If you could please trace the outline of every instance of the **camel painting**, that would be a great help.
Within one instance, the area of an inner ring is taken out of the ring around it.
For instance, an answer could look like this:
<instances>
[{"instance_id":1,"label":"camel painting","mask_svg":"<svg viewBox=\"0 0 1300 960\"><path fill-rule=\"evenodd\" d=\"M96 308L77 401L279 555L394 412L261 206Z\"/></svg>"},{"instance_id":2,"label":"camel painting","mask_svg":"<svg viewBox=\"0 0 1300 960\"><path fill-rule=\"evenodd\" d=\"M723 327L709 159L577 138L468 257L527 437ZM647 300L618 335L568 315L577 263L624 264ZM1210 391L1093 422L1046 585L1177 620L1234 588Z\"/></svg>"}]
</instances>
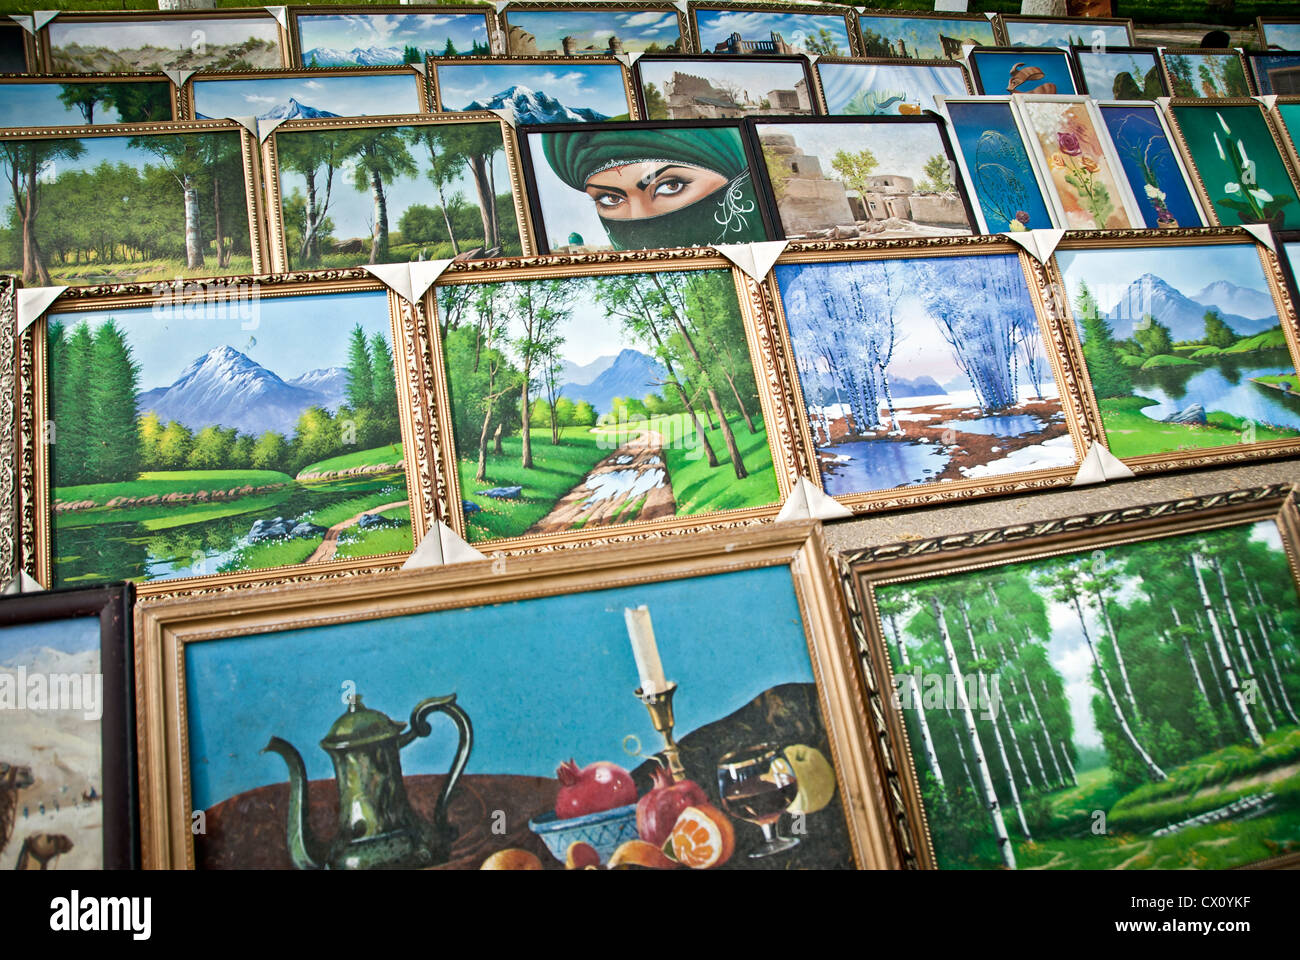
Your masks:
<instances>
[{"instance_id":1,"label":"camel painting","mask_svg":"<svg viewBox=\"0 0 1300 960\"><path fill-rule=\"evenodd\" d=\"M20 849L15 870L47 870L51 860L57 861L58 857L70 851L75 846L65 834L35 833L25 838Z\"/></svg>"},{"instance_id":2,"label":"camel painting","mask_svg":"<svg viewBox=\"0 0 1300 960\"><path fill-rule=\"evenodd\" d=\"M18 792L32 785L34 780L30 767L13 764L0 760L0 853L6 848L14 830L16 814L18 807Z\"/></svg>"}]
</instances>

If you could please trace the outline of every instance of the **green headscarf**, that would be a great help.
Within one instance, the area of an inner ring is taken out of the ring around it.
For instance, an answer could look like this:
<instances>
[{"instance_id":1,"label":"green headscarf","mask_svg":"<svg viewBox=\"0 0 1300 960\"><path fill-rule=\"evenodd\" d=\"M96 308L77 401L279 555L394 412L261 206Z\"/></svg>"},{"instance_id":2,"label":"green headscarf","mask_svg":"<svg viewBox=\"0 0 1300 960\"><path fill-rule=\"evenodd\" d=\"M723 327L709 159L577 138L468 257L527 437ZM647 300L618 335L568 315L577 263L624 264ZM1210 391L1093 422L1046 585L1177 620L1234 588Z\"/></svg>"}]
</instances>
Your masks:
<instances>
[{"instance_id":1,"label":"green headscarf","mask_svg":"<svg viewBox=\"0 0 1300 960\"><path fill-rule=\"evenodd\" d=\"M574 189L582 192L591 176L610 167L642 162L666 162L689 165L715 171L728 179L724 186L688 206L649 218L600 220L615 249L638 249L746 242L766 239L739 131L731 127L647 129L621 130L612 125L600 125L600 129L541 133L543 152L556 177Z\"/></svg>"}]
</instances>

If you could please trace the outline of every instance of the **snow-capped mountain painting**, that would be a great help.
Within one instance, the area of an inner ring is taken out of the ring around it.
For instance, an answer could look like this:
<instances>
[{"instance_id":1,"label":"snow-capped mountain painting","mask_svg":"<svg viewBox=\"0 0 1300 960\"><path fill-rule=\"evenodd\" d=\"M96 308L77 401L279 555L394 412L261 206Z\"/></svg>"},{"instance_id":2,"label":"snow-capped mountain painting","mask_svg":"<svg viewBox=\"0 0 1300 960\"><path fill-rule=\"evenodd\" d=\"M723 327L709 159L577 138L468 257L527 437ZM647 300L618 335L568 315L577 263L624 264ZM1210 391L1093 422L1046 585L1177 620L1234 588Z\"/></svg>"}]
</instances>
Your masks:
<instances>
[{"instance_id":1,"label":"snow-capped mountain painting","mask_svg":"<svg viewBox=\"0 0 1300 960\"><path fill-rule=\"evenodd\" d=\"M1270 297L1223 280L1210 284L1194 297L1187 296L1170 283L1153 273L1146 273L1128 285L1107 314L1116 338L1126 338L1132 335L1135 326L1147 313L1169 328L1174 341L1194 340L1204 335L1204 316L1210 310L1217 310L1225 323L1239 334L1257 334L1277 324L1277 316ZM1233 311L1234 306L1250 312L1244 314Z\"/></svg>"},{"instance_id":2,"label":"snow-capped mountain painting","mask_svg":"<svg viewBox=\"0 0 1300 960\"><path fill-rule=\"evenodd\" d=\"M579 122L598 122L610 119L606 115L586 107L571 108L543 92L534 91L526 87L517 85L500 92L485 101L474 101L459 109L466 111L508 109L513 112L517 123L526 124L568 123Z\"/></svg>"},{"instance_id":3,"label":"snow-capped mountain painting","mask_svg":"<svg viewBox=\"0 0 1300 960\"><path fill-rule=\"evenodd\" d=\"M480 10L474 13L467 7L465 13L302 13L295 16L302 64L307 67L399 65L406 62L423 62L426 56L448 56L490 53L487 31L487 16Z\"/></svg>"},{"instance_id":4,"label":"snow-capped mountain painting","mask_svg":"<svg viewBox=\"0 0 1300 960\"><path fill-rule=\"evenodd\" d=\"M316 76L222 78L219 74L198 78L191 84L194 109L198 118L255 117L262 120L366 116L378 114L411 114L421 112L422 106L418 86L424 78L411 70L407 73L380 74L368 73Z\"/></svg>"},{"instance_id":5,"label":"snow-capped mountain painting","mask_svg":"<svg viewBox=\"0 0 1300 960\"><path fill-rule=\"evenodd\" d=\"M334 413L344 401L349 383L348 371L339 367L331 367L311 370L297 377L286 379L287 384L317 393L325 398L324 407Z\"/></svg>"},{"instance_id":6,"label":"snow-capped mountain painting","mask_svg":"<svg viewBox=\"0 0 1300 960\"><path fill-rule=\"evenodd\" d=\"M617 397L641 398L648 394L663 391L662 382L666 377L666 370L650 356L633 349L628 348L622 350L608 367L586 385L568 383L563 386L560 394L575 402L588 401L599 414L609 412L612 400Z\"/></svg>"},{"instance_id":7,"label":"snow-capped mountain painting","mask_svg":"<svg viewBox=\"0 0 1300 960\"><path fill-rule=\"evenodd\" d=\"M513 111L518 123L544 124L549 123L595 122L625 118L629 111L626 87L619 64L594 64L576 63L571 65L492 63L439 63L436 68L438 100L445 111L474 111L488 109L508 109Z\"/></svg>"},{"instance_id":8,"label":"snow-capped mountain painting","mask_svg":"<svg viewBox=\"0 0 1300 960\"><path fill-rule=\"evenodd\" d=\"M290 98L286 103L282 103L263 113L257 115L257 120L283 120L309 118L333 118L341 115L332 112L315 108L301 103L296 98ZM220 119L196 112L196 119L204 120L213 119Z\"/></svg>"},{"instance_id":9,"label":"snow-capped mountain painting","mask_svg":"<svg viewBox=\"0 0 1300 960\"><path fill-rule=\"evenodd\" d=\"M403 63L403 49L399 47L357 47L347 50L319 47L303 53L304 66L313 67L364 66L381 66L399 64Z\"/></svg>"}]
</instances>

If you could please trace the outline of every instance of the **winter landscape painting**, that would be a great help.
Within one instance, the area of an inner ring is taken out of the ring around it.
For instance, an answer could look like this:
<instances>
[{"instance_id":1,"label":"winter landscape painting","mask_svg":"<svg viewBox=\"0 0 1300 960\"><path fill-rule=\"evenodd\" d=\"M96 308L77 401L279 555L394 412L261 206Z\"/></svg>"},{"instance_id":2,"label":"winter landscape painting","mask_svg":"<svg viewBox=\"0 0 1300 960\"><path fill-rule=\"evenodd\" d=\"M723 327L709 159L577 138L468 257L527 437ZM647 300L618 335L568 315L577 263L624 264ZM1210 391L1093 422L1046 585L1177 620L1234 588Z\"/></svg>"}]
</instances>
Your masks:
<instances>
[{"instance_id":1,"label":"winter landscape painting","mask_svg":"<svg viewBox=\"0 0 1300 960\"><path fill-rule=\"evenodd\" d=\"M791 239L818 238L877 239L971 234L972 227L964 196L957 186L957 172L936 118L914 122L874 121L776 123L760 122L754 124L785 238Z\"/></svg>"},{"instance_id":2,"label":"winter landscape painting","mask_svg":"<svg viewBox=\"0 0 1300 960\"><path fill-rule=\"evenodd\" d=\"M731 272L714 270L699 272L661 272L439 287L439 313L466 535L471 542L524 535L562 533L773 504L779 496L759 394Z\"/></svg>"},{"instance_id":3,"label":"winter landscape painting","mask_svg":"<svg viewBox=\"0 0 1300 960\"><path fill-rule=\"evenodd\" d=\"M975 201L983 217L986 233L994 233L1051 228L1054 223L1010 105L1006 100L955 100L942 103L963 158Z\"/></svg>"},{"instance_id":4,"label":"winter landscape painting","mask_svg":"<svg viewBox=\"0 0 1300 960\"><path fill-rule=\"evenodd\" d=\"M0 82L0 127L74 126L78 125L170 121L174 117L172 87L167 80L147 81L69 82Z\"/></svg>"},{"instance_id":5,"label":"winter landscape painting","mask_svg":"<svg viewBox=\"0 0 1300 960\"><path fill-rule=\"evenodd\" d=\"M1269 520L1196 533L1148 539L875 588L879 622L894 674L895 709L904 721L938 867L952 869L1226 869L1300 851L1300 669L1300 601L1277 523Z\"/></svg>"},{"instance_id":6,"label":"winter landscape painting","mask_svg":"<svg viewBox=\"0 0 1300 960\"><path fill-rule=\"evenodd\" d=\"M1075 47L1071 51L1081 75L1082 91L1100 100L1154 100L1168 94L1155 48L1130 48L1122 50L1095 50L1085 47Z\"/></svg>"},{"instance_id":7,"label":"winter landscape painting","mask_svg":"<svg viewBox=\"0 0 1300 960\"><path fill-rule=\"evenodd\" d=\"M507 53L512 56L562 55L567 56L614 55L624 53L678 52L681 40L678 14L675 8L633 10L603 9L598 6L592 8L543 10L521 9L504 10L502 17L506 32Z\"/></svg>"},{"instance_id":8,"label":"winter landscape painting","mask_svg":"<svg viewBox=\"0 0 1300 960\"><path fill-rule=\"evenodd\" d=\"M977 91L990 95L1013 94L1074 94L1075 87L1068 54L1062 50L987 50L973 49L968 59Z\"/></svg>"},{"instance_id":9,"label":"winter landscape painting","mask_svg":"<svg viewBox=\"0 0 1300 960\"><path fill-rule=\"evenodd\" d=\"M329 14L296 11L293 18L297 28L301 65L308 68L421 64L430 56L485 55L490 53L486 16L482 13L424 13L380 14L363 13Z\"/></svg>"},{"instance_id":10,"label":"winter landscape painting","mask_svg":"<svg viewBox=\"0 0 1300 960\"><path fill-rule=\"evenodd\" d=\"M1056 252L1110 451L1120 458L1300 437L1300 403L1293 392L1300 388L1295 365L1256 247L1252 243L1166 247L1127 247L1060 250Z\"/></svg>"},{"instance_id":11,"label":"winter landscape painting","mask_svg":"<svg viewBox=\"0 0 1300 960\"><path fill-rule=\"evenodd\" d=\"M1074 45L1086 45L1092 48L1122 47L1128 45L1131 41L1128 25L1121 23L1097 23L1086 20L1038 21L1020 21L1004 18L1003 23L1007 33L1009 46L1046 47L1062 47Z\"/></svg>"},{"instance_id":12,"label":"winter landscape painting","mask_svg":"<svg viewBox=\"0 0 1300 960\"><path fill-rule=\"evenodd\" d=\"M864 14L858 17L859 30L864 44L864 55L871 57L895 57L917 59L940 59L961 60L963 46L970 44L989 46L997 44L992 23L983 14L966 18L916 17Z\"/></svg>"},{"instance_id":13,"label":"winter landscape painting","mask_svg":"<svg viewBox=\"0 0 1300 960\"><path fill-rule=\"evenodd\" d=\"M814 54L824 56L850 56L854 54L845 17L841 15L737 9L711 9L700 7L693 10L700 53L741 55L752 54Z\"/></svg>"},{"instance_id":14,"label":"winter landscape painting","mask_svg":"<svg viewBox=\"0 0 1300 960\"><path fill-rule=\"evenodd\" d=\"M1167 229L1205 225L1196 202L1190 185L1155 105L1121 104L1101 104L1099 108L1124 172L1147 227Z\"/></svg>"},{"instance_id":15,"label":"winter landscape painting","mask_svg":"<svg viewBox=\"0 0 1300 960\"><path fill-rule=\"evenodd\" d=\"M1042 339L1042 330L1018 257L1013 254L777 265L775 271L823 487L832 495L843 496L927 483L991 478L1023 472L1072 466L1078 458Z\"/></svg>"},{"instance_id":16,"label":"winter landscape painting","mask_svg":"<svg viewBox=\"0 0 1300 960\"><path fill-rule=\"evenodd\" d=\"M424 79L412 70L404 74L324 75L312 77L255 77L231 79L196 77L191 84L192 108L197 119L252 116L265 121L313 118L414 114L423 112L418 85Z\"/></svg>"},{"instance_id":17,"label":"winter landscape painting","mask_svg":"<svg viewBox=\"0 0 1300 960\"><path fill-rule=\"evenodd\" d=\"M922 111L935 109L935 95L959 97L970 93L963 67L957 62L943 65L875 63L820 62L816 65L828 115L919 115Z\"/></svg>"},{"instance_id":18,"label":"winter landscape painting","mask_svg":"<svg viewBox=\"0 0 1300 960\"><path fill-rule=\"evenodd\" d=\"M49 410L59 438L49 448L54 586L211 575L408 551L413 546L386 290L192 303L162 301L136 307L52 315L48 328Z\"/></svg>"},{"instance_id":19,"label":"winter landscape painting","mask_svg":"<svg viewBox=\"0 0 1300 960\"><path fill-rule=\"evenodd\" d=\"M812 97L802 61L796 59L778 60L720 60L716 58L691 58L655 59L642 57L636 67L646 108L646 119L711 119L769 115L807 115L813 113Z\"/></svg>"},{"instance_id":20,"label":"winter landscape painting","mask_svg":"<svg viewBox=\"0 0 1300 960\"><path fill-rule=\"evenodd\" d=\"M233 70L274 69L284 66L278 22L269 15L248 18L190 17L161 20L70 20L54 18L45 29L50 73L156 73L168 69L193 70Z\"/></svg>"},{"instance_id":21,"label":"winter landscape painting","mask_svg":"<svg viewBox=\"0 0 1300 960\"><path fill-rule=\"evenodd\" d=\"M1176 97L1208 98L1249 97L1252 93L1241 55L1237 52L1225 53L1186 52L1174 53L1166 51L1163 55L1172 95Z\"/></svg>"},{"instance_id":22,"label":"winter landscape painting","mask_svg":"<svg viewBox=\"0 0 1300 960\"><path fill-rule=\"evenodd\" d=\"M516 124L595 122L629 119L630 111L622 66L616 62L600 63L575 62L571 64L476 62L472 63L438 63L433 68L436 72L436 88L441 110L453 112L504 110L512 112Z\"/></svg>"},{"instance_id":23,"label":"winter landscape painting","mask_svg":"<svg viewBox=\"0 0 1300 960\"><path fill-rule=\"evenodd\" d=\"M302 267L337 267L462 256L474 258L519 254L522 248L500 122L433 123L416 125L313 126L303 129L279 129L274 133L277 157L276 193L284 224L283 258L291 269Z\"/></svg>"},{"instance_id":24,"label":"winter landscape painting","mask_svg":"<svg viewBox=\"0 0 1300 960\"><path fill-rule=\"evenodd\" d=\"M153 280L251 273L263 266L254 262L241 128L187 133L165 132L116 136L88 136L70 139L0 138L0 170L5 175L0 190L0 271L20 274L25 285L125 283Z\"/></svg>"}]
</instances>

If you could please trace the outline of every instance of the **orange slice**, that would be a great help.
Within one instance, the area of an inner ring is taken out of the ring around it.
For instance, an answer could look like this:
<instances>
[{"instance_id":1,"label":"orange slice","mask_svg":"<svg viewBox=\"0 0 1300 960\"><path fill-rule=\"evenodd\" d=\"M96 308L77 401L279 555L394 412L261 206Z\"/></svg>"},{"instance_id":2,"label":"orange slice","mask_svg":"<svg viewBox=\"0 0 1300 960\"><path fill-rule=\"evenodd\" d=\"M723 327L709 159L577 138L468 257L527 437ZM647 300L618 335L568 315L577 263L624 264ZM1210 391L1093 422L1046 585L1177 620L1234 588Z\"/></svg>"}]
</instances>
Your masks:
<instances>
[{"instance_id":1,"label":"orange slice","mask_svg":"<svg viewBox=\"0 0 1300 960\"><path fill-rule=\"evenodd\" d=\"M674 858L680 863L693 869L709 869L725 863L731 856L734 850L734 830L730 822L721 811L709 804L688 807L682 811L674 825L670 838Z\"/></svg>"}]
</instances>

